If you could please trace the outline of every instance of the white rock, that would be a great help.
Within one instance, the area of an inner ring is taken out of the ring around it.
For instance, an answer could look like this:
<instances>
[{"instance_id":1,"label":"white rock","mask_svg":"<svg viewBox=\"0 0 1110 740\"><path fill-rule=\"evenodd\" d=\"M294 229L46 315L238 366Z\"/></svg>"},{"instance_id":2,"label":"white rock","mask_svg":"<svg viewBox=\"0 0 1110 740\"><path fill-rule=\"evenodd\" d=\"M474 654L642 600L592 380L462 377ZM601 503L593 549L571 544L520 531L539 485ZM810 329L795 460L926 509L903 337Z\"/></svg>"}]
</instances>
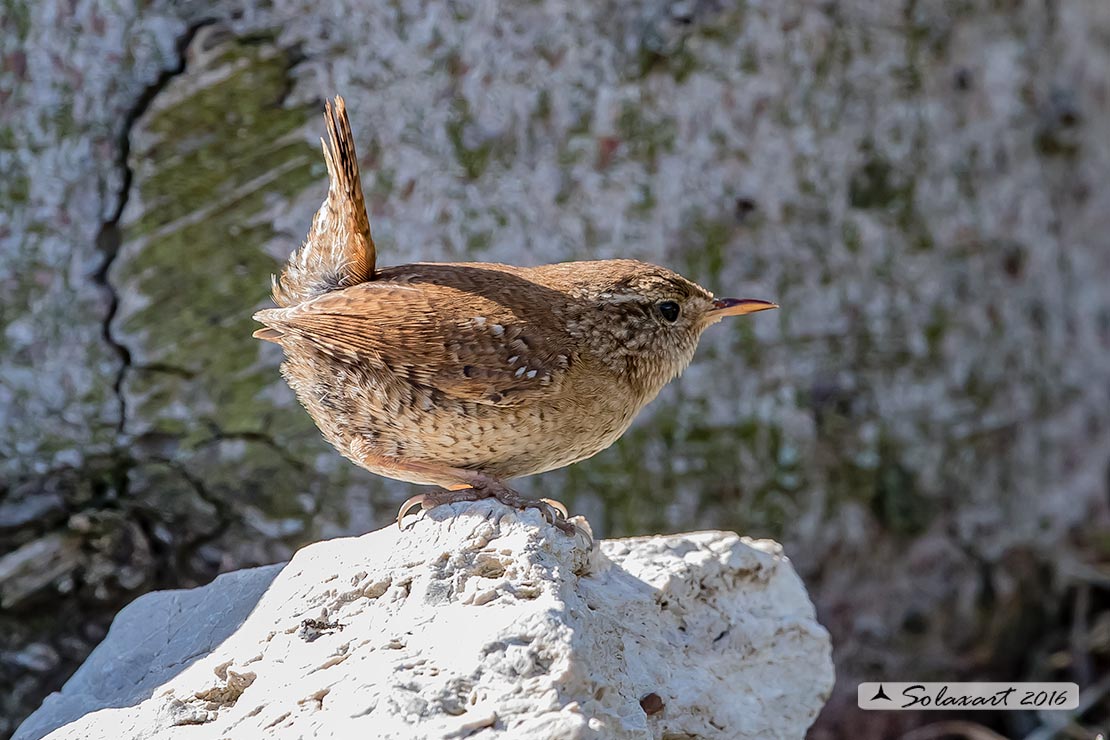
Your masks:
<instances>
[{"instance_id":1,"label":"white rock","mask_svg":"<svg viewBox=\"0 0 1110 740\"><path fill-rule=\"evenodd\" d=\"M19 728L15 740L158 738L662 738L803 738L834 683L829 643L800 580L776 543L717 532L603 541L591 553L584 537L571 538L542 523L537 512L517 513L490 501L440 508L400 530L394 526L359 537L320 542L302 549L288 564L229 573L203 588L145 595L120 613L106 639L70 681ZM649 717L640 702L655 693L663 708Z\"/></svg>"}]
</instances>

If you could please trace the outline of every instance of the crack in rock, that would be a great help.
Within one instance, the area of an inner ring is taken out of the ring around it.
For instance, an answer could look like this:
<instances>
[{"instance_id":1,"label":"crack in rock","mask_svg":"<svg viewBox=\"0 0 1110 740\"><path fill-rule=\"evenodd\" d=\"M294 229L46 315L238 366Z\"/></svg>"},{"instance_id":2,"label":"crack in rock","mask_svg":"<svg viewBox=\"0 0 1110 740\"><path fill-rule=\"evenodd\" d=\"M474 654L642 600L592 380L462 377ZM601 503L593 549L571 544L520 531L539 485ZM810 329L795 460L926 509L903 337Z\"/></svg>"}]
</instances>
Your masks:
<instances>
[{"instance_id":1,"label":"crack in rock","mask_svg":"<svg viewBox=\"0 0 1110 740\"><path fill-rule=\"evenodd\" d=\"M141 93L125 116L119 140L117 166L123 173L117 205L113 214L102 226L97 236L97 247L105 256L93 280L107 292L109 301L103 324L103 339L115 351L121 363L113 384L113 391L118 401L119 417L117 432L122 433L126 431L127 406L123 385L128 371L132 364L131 350L113 333L112 325L119 307L119 296L109 277L110 270L119 252L122 241L120 230L120 220L130 197L134 173L129 163L132 129L156 97L173 78L183 73L186 67L186 50L200 29L215 23L216 19L206 18L191 24L175 43L176 65L161 72L156 80Z\"/></svg>"}]
</instances>

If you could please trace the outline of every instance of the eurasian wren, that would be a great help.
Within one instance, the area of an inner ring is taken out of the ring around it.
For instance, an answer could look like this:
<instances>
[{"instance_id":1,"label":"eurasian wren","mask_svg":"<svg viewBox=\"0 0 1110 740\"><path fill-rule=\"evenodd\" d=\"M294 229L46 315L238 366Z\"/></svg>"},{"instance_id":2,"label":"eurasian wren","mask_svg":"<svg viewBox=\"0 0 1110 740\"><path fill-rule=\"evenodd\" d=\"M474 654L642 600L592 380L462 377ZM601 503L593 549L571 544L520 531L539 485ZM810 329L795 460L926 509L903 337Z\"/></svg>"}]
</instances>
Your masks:
<instances>
[{"instance_id":1,"label":"eurasian wren","mask_svg":"<svg viewBox=\"0 0 1110 740\"><path fill-rule=\"evenodd\" d=\"M378 268L351 130L341 96L324 112L331 144L322 146L330 180L327 198L316 214L308 237L272 284L277 307L253 315L263 325L253 336L279 344L286 355L280 371L327 439L347 458L378 475L447 489L414 497L400 509L398 522L416 502L428 508L448 502L493 497L514 507L537 507L563 531L573 531L560 504L522 498L502 481L567 466L606 449L626 431L636 414L690 363L702 331L723 318L777 307L770 301L715 298L709 291L665 268L629 259L574 262L527 267L485 263L421 263Z\"/></svg>"}]
</instances>

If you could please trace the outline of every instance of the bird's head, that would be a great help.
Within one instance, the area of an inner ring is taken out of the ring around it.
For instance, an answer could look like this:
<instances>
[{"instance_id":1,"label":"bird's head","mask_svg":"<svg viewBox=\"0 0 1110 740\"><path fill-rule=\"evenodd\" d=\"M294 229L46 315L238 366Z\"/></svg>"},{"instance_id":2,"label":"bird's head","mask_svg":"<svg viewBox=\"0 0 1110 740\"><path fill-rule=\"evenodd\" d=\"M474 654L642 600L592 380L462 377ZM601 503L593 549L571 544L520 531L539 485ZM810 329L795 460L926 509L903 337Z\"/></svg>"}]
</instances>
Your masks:
<instances>
[{"instance_id":1,"label":"bird's head","mask_svg":"<svg viewBox=\"0 0 1110 740\"><path fill-rule=\"evenodd\" d=\"M603 348L598 357L612 358L614 365L652 397L669 381L680 374L691 361L702 332L724 318L777 308L775 303L753 299L715 298L713 293L667 268L631 260L607 260L590 263L578 263L569 277L573 283L572 293L582 308L581 316L572 325L573 331L589 335L589 345Z\"/></svg>"}]
</instances>

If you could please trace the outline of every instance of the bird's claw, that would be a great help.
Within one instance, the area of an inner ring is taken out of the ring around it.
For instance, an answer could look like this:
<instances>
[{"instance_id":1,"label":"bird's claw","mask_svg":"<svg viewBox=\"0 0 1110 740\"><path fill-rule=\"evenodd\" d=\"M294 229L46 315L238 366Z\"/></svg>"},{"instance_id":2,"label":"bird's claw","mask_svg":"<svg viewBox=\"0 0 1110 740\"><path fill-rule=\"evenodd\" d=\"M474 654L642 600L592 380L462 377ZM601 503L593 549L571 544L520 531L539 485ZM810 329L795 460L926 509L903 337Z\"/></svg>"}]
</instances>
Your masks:
<instances>
[{"instance_id":1,"label":"bird's claw","mask_svg":"<svg viewBox=\"0 0 1110 740\"><path fill-rule=\"evenodd\" d=\"M561 515L563 519L569 519L569 514L565 505L556 500L548 498L540 498L538 500L557 510Z\"/></svg>"},{"instance_id":2,"label":"bird's claw","mask_svg":"<svg viewBox=\"0 0 1110 740\"><path fill-rule=\"evenodd\" d=\"M521 510L532 508L538 509L546 521L568 535L573 536L577 531L576 525L568 521L568 513L566 507L560 502L548 498L532 499L524 498L514 491L506 487L492 489L491 495L505 505Z\"/></svg>"},{"instance_id":3,"label":"bird's claw","mask_svg":"<svg viewBox=\"0 0 1110 740\"><path fill-rule=\"evenodd\" d=\"M401 506L398 511L396 519L398 528L403 528L402 523L403 518L409 514L412 510L418 506L422 506L425 498L425 494L417 494L406 500Z\"/></svg>"},{"instance_id":4,"label":"bird's claw","mask_svg":"<svg viewBox=\"0 0 1110 740\"><path fill-rule=\"evenodd\" d=\"M539 509L546 521L566 534L573 537L577 532L577 528L575 524L569 521L568 513L566 507L560 502L551 499L543 498L529 503L535 508Z\"/></svg>"}]
</instances>

